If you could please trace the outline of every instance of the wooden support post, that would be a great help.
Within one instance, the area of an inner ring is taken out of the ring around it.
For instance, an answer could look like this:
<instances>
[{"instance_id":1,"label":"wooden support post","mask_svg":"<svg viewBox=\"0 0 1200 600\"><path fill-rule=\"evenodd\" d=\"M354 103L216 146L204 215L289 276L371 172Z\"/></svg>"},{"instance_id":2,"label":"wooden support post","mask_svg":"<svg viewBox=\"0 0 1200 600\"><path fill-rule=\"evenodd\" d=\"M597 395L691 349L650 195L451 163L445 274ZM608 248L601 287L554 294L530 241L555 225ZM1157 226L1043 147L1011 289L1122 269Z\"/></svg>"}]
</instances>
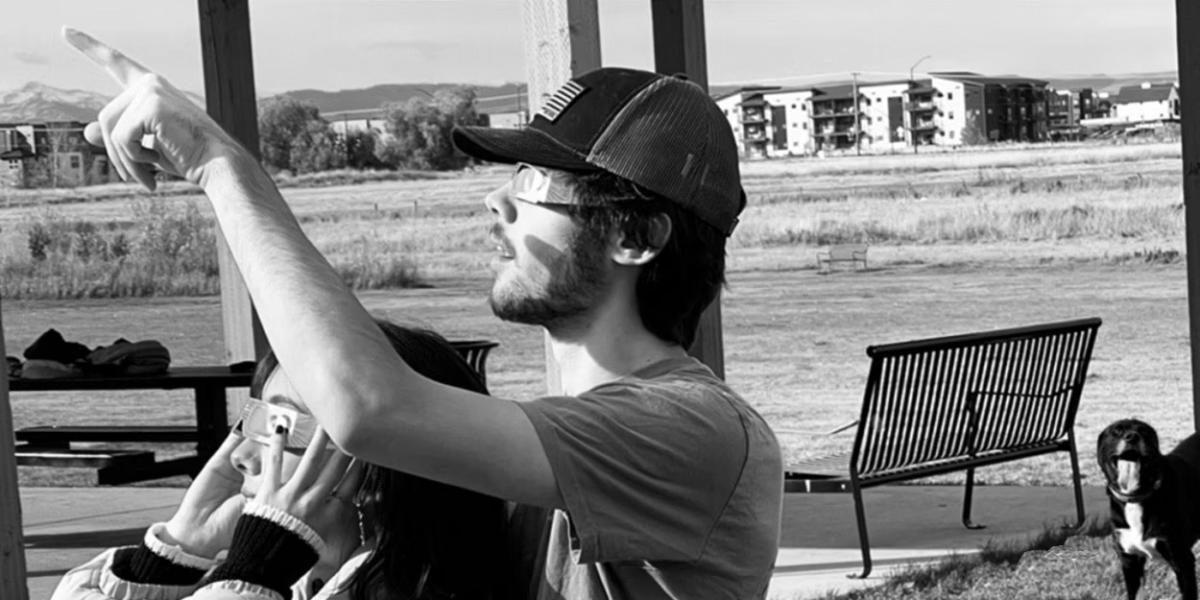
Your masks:
<instances>
[{"instance_id":1,"label":"wooden support post","mask_svg":"<svg viewBox=\"0 0 1200 600\"><path fill-rule=\"evenodd\" d=\"M656 72L671 74L683 73L692 81L708 90L703 0L651 0ZM709 366L718 377L725 378L723 338L720 294L703 313L699 323L695 340L688 352Z\"/></svg>"},{"instance_id":2,"label":"wooden support post","mask_svg":"<svg viewBox=\"0 0 1200 600\"><path fill-rule=\"evenodd\" d=\"M525 68L528 86L528 106L531 116L539 109L544 99L556 90L571 77L601 67L597 0L522 0Z\"/></svg>"},{"instance_id":3,"label":"wooden support post","mask_svg":"<svg viewBox=\"0 0 1200 600\"><path fill-rule=\"evenodd\" d=\"M257 101L254 82L248 0L198 0L207 110L210 116L254 155L259 157L259 140L257 120ZM231 363L257 359L267 350L267 342L243 281L222 236L218 241L220 277L226 362Z\"/></svg>"},{"instance_id":4,"label":"wooden support post","mask_svg":"<svg viewBox=\"0 0 1200 600\"><path fill-rule=\"evenodd\" d=\"M522 0L525 67L528 86L528 107L530 116L536 113L544 100L570 78L601 66L597 0ZM547 334L545 341L546 383L549 394L561 393L558 364L550 351L550 341Z\"/></svg>"},{"instance_id":5,"label":"wooden support post","mask_svg":"<svg viewBox=\"0 0 1200 600\"><path fill-rule=\"evenodd\" d=\"M1180 82L1180 114L1182 137L1183 192L1185 208L1188 285L1189 322L1191 349L1194 430L1200 431L1200 41L1195 34L1200 25L1200 4L1193 0L1176 0L1178 67Z\"/></svg>"},{"instance_id":6,"label":"wooden support post","mask_svg":"<svg viewBox=\"0 0 1200 600\"><path fill-rule=\"evenodd\" d=\"M21 506L18 490L12 416L8 393L7 364L0 371L0 599L28 600L22 526ZM5 350L2 319L0 319L0 356L5 356Z\"/></svg>"}]
</instances>

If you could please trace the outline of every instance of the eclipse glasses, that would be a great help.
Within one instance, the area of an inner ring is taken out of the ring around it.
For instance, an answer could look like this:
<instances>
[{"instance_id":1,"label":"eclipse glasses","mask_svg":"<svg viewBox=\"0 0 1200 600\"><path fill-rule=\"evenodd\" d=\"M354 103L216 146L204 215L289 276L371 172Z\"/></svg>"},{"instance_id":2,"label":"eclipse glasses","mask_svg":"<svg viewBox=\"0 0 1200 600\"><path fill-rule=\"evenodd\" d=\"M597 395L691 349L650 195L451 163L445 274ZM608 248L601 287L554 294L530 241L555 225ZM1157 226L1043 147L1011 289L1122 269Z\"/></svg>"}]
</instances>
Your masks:
<instances>
[{"instance_id":1,"label":"eclipse glasses","mask_svg":"<svg viewBox=\"0 0 1200 600\"><path fill-rule=\"evenodd\" d=\"M314 438L318 424L313 416L303 413L292 407L269 403L259 399L250 398L245 401L239 418L233 428L245 437L262 444L269 444L277 428L281 426L288 432L284 445L285 449L303 451Z\"/></svg>"}]
</instances>

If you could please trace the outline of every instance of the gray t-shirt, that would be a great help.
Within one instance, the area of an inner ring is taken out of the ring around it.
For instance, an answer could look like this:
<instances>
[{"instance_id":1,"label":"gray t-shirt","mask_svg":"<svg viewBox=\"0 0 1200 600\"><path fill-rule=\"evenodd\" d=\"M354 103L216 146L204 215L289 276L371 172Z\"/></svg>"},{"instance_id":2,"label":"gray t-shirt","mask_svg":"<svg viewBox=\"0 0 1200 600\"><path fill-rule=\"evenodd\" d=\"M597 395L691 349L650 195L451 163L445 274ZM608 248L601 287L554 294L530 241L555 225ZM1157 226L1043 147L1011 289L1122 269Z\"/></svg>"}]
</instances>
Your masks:
<instances>
[{"instance_id":1,"label":"gray t-shirt","mask_svg":"<svg viewBox=\"0 0 1200 600\"><path fill-rule=\"evenodd\" d=\"M532 422L548 457L567 509L555 512L541 580L536 586L538 600L643 599L668 598L745 600L765 597L778 548L782 500L782 462L776 438L761 416L697 360L686 358L661 361L615 382L603 384L577 397L547 397L520 404Z\"/></svg>"}]
</instances>

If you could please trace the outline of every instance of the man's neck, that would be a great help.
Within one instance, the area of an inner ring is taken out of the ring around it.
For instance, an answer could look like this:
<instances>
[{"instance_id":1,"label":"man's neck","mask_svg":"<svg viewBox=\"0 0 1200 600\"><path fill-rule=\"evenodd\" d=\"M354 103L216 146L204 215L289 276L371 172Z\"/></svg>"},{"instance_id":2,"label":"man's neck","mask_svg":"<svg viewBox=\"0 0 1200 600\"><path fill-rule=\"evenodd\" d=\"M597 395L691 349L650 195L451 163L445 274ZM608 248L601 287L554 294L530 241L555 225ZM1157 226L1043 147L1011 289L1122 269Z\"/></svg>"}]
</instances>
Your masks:
<instances>
[{"instance_id":1,"label":"man's neck","mask_svg":"<svg viewBox=\"0 0 1200 600\"><path fill-rule=\"evenodd\" d=\"M667 359L687 357L687 353L681 346L661 339L649 332L635 315L631 318L617 313L601 314L585 328L573 330L570 335L550 330L551 351L559 367L560 393L567 395L577 395L599 385L619 379L657 362Z\"/></svg>"}]
</instances>

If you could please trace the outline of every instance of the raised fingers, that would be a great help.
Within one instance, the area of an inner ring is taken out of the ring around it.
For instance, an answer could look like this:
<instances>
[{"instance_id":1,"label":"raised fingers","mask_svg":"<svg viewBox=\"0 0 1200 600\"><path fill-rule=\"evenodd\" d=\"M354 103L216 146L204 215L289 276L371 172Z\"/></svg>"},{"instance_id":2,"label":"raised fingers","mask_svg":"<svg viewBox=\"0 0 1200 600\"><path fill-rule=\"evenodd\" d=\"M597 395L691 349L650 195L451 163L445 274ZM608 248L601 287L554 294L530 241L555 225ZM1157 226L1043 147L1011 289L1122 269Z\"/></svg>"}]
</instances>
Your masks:
<instances>
[{"instance_id":1,"label":"raised fingers","mask_svg":"<svg viewBox=\"0 0 1200 600\"><path fill-rule=\"evenodd\" d=\"M302 490L307 489L320 477L329 454L326 450L329 442L328 436L322 428L317 427L292 477L293 487Z\"/></svg>"},{"instance_id":2,"label":"raised fingers","mask_svg":"<svg viewBox=\"0 0 1200 600\"><path fill-rule=\"evenodd\" d=\"M103 67L122 87L129 88L137 78L150 73L148 69L122 53L81 31L68 27L63 27L63 35L66 41L99 66Z\"/></svg>"},{"instance_id":3,"label":"raised fingers","mask_svg":"<svg viewBox=\"0 0 1200 600\"><path fill-rule=\"evenodd\" d=\"M263 483L260 487L260 497L264 492L271 493L280 488L282 484L282 467L284 450L288 433L287 428L282 425L277 425L275 431L271 436L268 446L268 456L263 467Z\"/></svg>"},{"instance_id":4,"label":"raised fingers","mask_svg":"<svg viewBox=\"0 0 1200 600\"><path fill-rule=\"evenodd\" d=\"M339 495L335 492L344 488L338 484L348 475L349 469L353 468L351 457L336 451L325 464L313 487L314 490L332 495ZM349 502L353 502L355 485L353 489L347 487L348 494L338 496Z\"/></svg>"},{"instance_id":5,"label":"raised fingers","mask_svg":"<svg viewBox=\"0 0 1200 600\"><path fill-rule=\"evenodd\" d=\"M344 475L331 495L341 499L346 502L353 504L364 477L366 465L361 461L357 459L352 459L349 465L344 471Z\"/></svg>"}]
</instances>

